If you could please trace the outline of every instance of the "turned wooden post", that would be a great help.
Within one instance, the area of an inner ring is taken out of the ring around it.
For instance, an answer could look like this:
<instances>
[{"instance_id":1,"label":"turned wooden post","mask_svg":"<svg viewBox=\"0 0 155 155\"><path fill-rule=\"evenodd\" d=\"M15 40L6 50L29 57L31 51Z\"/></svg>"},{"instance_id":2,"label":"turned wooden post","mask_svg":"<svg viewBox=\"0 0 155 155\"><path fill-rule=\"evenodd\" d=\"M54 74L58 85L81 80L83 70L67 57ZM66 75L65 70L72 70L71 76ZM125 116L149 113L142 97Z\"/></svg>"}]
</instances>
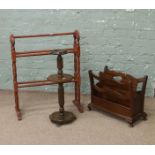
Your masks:
<instances>
[{"instance_id":1,"label":"turned wooden post","mask_svg":"<svg viewBox=\"0 0 155 155\"><path fill-rule=\"evenodd\" d=\"M23 119L21 118L21 114L19 106L19 102L18 91L17 74L16 67L16 58L15 43L15 39L13 35L10 36L11 49L12 63L13 80L14 91L15 101L15 108L18 120L19 120Z\"/></svg>"},{"instance_id":2,"label":"turned wooden post","mask_svg":"<svg viewBox=\"0 0 155 155\"><path fill-rule=\"evenodd\" d=\"M83 112L83 107L81 106L80 99L80 45L79 43L80 39L80 35L78 31L75 31L73 37L74 35L74 47L75 51L74 56L74 67L75 73L74 71L75 83L75 100L73 101L75 105L76 105L80 112Z\"/></svg>"},{"instance_id":3,"label":"turned wooden post","mask_svg":"<svg viewBox=\"0 0 155 155\"><path fill-rule=\"evenodd\" d=\"M59 104L60 108L59 106L59 112L62 114L60 115L64 115L64 88L63 83L58 83L58 100ZM62 71L63 67L63 59L61 55L58 55L57 58L57 62L58 74L58 78L61 78L59 79L63 78L63 69Z\"/></svg>"}]
</instances>

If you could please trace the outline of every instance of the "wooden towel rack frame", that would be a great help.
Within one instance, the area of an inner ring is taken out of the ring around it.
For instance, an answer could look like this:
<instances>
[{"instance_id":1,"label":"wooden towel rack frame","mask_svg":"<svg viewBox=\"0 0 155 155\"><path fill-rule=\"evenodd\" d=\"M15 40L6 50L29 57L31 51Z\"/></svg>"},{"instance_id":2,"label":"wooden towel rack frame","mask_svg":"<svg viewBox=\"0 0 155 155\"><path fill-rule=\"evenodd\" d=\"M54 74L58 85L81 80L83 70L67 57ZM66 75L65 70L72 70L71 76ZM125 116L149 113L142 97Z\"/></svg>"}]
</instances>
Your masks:
<instances>
[{"instance_id":1,"label":"wooden towel rack frame","mask_svg":"<svg viewBox=\"0 0 155 155\"><path fill-rule=\"evenodd\" d=\"M80 35L78 31L74 31L74 32L63 33L47 34L30 35L14 36L13 34L11 35L10 36L11 50L12 62L13 80L14 90L15 104L15 108L18 120L22 120L22 116L19 104L19 97L18 93L19 93L18 89L21 88L28 87L32 87L48 85L57 84L57 82L47 80L31 81L26 81L18 82L17 79L17 70L16 59L18 58L25 57L38 56L51 55L55 55L55 52L60 51L64 51L65 54L72 53L74 56L74 78L70 81L66 81L69 82L74 82L75 84L75 99L73 102L77 107L80 112L83 112L83 108L80 103L80 44L79 39L80 41ZM73 35L74 42L73 44L73 48L59 49L40 50L26 51L17 52L15 48L15 40L18 39L25 38L44 37L67 36L68 35Z\"/></svg>"}]
</instances>

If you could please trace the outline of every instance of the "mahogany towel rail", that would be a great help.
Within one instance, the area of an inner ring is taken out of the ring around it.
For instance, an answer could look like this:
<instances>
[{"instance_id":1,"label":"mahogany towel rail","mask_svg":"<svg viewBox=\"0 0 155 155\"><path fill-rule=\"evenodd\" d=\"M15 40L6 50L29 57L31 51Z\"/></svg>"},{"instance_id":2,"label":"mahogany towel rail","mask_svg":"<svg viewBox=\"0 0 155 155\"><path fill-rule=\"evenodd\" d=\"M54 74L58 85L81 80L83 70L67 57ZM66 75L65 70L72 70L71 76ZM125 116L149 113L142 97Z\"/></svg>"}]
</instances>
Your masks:
<instances>
[{"instance_id":1,"label":"mahogany towel rail","mask_svg":"<svg viewBox=\"0 0 155 155\"><path fill-rule=\"evenodd\" d=\"M39 56L50 55L54 55L55 51L61 50L65 51L64 54L72 53L74 56L74 73L73 80L68 82L74 82L75 84L75 98L73 102L77 107L80 112L83 112L83 108L80 103L80 44L79 39L80 41L80 35L78 31L77 30L73 32L62 33L48 34L29 35L18 36L10 35L11 50L12 62L13 80L14 90L15 104L15 108L18 120L20 120L22 119L22 115L20 110L18 93L19 93L18 89L20 88L29 87L34 87L39 86L56 84L56 82L47 80L31 81L26 81L18 82L17 79L17 72L16 59L19 58L24 57ZM26 38L43 37L50 37L61 36L65 36L67 35L72 35L74 40L73 47L74 48L58 49L40 50L27 51L23 51L17 52L15 48L15 40L18 39Z\"/></svg>"}]
</instances>

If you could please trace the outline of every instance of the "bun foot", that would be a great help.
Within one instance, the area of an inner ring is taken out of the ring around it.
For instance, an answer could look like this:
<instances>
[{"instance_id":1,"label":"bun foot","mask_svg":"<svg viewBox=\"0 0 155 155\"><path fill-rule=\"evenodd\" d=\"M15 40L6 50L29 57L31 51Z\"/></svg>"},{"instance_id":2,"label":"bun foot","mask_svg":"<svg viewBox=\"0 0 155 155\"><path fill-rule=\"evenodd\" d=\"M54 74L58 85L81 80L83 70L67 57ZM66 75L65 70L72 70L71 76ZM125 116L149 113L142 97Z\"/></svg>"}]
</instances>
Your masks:
<instances>
[{"instance_id":1,"label":"bun foot","mask_svg":"<svg viewBox=\"0 0 155 155\"><path fill-rule=\"evenodd\" d=\"M142 116L143 120L146 121L147 119L147 114L144 112Z\"/></svg>"},{"instance_id":2,"label":"bun foot","mask_svg":"<svg viewBox=\"0 0 155 155\"><path fill-rule=\"evenodd\" d=\"M88 104L88 110L91 111L92 109L91 104Z\"/></svg>"}]
</instances>

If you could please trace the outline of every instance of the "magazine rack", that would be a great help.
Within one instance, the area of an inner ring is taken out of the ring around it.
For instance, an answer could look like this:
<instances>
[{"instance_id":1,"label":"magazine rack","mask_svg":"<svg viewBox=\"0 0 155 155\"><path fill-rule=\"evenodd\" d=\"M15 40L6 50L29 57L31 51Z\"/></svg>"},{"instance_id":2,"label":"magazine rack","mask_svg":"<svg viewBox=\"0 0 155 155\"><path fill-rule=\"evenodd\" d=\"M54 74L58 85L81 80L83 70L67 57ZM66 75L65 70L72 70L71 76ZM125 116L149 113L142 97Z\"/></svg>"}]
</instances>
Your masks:
<instances>
[{"instance_id":1,"label":"magazine rack","mask_svg":"<svg viewBox=\"0 0 155 155\"><path fill-rule=\"evenodd\" d=\"M129 122L130 126L133 126L134 122L140 118L142 118L146 120L147 115L144 111L144 102L146 85L148 77L147 75L143 77L139 78L136 78L128 74L121 72L120 72L113 70L109 70L107 66L106 66L104 70L104 72L100 72L99 75L95 75L90 69L89 73L91 90L91 102L88 106L89 110L91 110L93 106L94 107L102 110L115 115L123 118ZM139 83L140 87L138 88Z\"/></svg>"},{"instance_id":2,"label":"magazine rack","mask_svg":"<svg viewBox=\"0 0 155 155\"><path fill-rule=\"evenodd\" d=\"M57 84L59 85L59 95L60 112L63 112L64 97L63 90L63 83L73 82L75 85L75 98L73 102L77 107L80 112L83 112L83 108L80 103L80 46L79 39L80 41L80 36L78 31L74 31L74 32L63 33L49 34L28 35L20 36L14 36L13 33L10 37L11 49L12 62L13 80L14 90L15 104L15 108L18 120L22 120L22 116L19 104L19 88L32 87L48 85ZM47 79L36 81L17 81L17 69L16 62L17 58L27 57L36 56L43 56L45 55L58 55L57 60L58 74L49 76ZM65 35L72 35L74 40L73 46L72 48L60 49L37 50L29 51L23 51L17 52L15 48L15 40L18 39L25 38L44 37L67 36ZM73 54L74 56L74 75L63 74L62 68L63 66L62 54L63 55L65 54Z\"/></svg>"}]
</instances>

